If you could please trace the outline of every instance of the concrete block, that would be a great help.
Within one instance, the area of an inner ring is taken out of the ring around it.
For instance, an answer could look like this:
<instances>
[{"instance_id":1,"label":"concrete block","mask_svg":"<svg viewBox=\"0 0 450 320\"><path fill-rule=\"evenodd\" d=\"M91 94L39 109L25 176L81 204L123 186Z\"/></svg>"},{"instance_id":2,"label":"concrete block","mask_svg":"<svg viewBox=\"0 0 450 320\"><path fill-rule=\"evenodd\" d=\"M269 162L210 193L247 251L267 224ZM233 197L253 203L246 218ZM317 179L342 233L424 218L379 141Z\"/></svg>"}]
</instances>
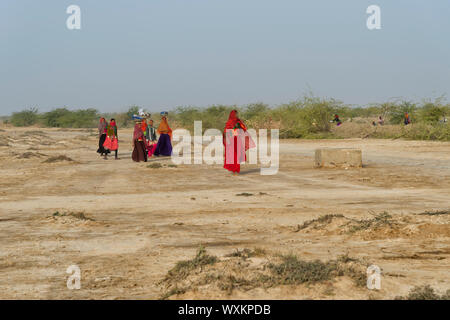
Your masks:
<instances>
[{"instance_id":1,"label":"concrete block","mask_svg":"<svg viewBox=\"0 0 450 320\"><path fill-rule=\"evenodd\" d=\"M346 167L344 168L353 167L362 167L362 152L360 149L346 148L320 148L315 150L315 167L321 168L324 167L332 168L335 167Z\"/></svg>"}]
</instances>

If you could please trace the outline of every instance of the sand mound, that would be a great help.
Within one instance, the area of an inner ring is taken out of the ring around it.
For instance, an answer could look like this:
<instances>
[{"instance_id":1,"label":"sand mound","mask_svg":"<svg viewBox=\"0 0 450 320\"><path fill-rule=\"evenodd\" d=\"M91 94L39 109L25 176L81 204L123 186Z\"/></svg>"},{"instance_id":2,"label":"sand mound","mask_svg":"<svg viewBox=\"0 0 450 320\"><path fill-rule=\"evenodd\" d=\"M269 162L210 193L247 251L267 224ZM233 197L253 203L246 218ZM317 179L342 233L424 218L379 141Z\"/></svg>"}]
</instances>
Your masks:
<instances>
[{"instance_id":1,"label":"sand mound","mask_svg":"<svg viewBox=\"0 0 450 320\"><path fill-rule=\"evenodd\" d=\"M46 217L46 221L48 222L55 223L62 225L75 226L88 226L95 225L96 221L95 220L91 218L86 216L84 212L71 212L61 213L57 211L50 216Z\"/></svg>"},{"instance_id":2,"label":"sand mound","mask_svg":"<svg viewBox=\"0 0 450 320\"><path fill-rule=\"evenodd\" d=\"M161 298L166 299L171 297L178 298L192 298L193 293L196 297L222 297L229 298L232 294L263 289L278 288L282 290L290 291L296 287L312 286L329 282L338 277L346 277L351 279L355 288L362 287L366 284L366 264L343 255L337 259L324 262L318 260L310 261L305 261L294 255L285 255L268 253L261 249L250 250L246 249L228 254L221 258L207 254L205 249L201 247L193 259L179 262L171 269L160 283L164 292Z\"/></svg>"}]
</instances>

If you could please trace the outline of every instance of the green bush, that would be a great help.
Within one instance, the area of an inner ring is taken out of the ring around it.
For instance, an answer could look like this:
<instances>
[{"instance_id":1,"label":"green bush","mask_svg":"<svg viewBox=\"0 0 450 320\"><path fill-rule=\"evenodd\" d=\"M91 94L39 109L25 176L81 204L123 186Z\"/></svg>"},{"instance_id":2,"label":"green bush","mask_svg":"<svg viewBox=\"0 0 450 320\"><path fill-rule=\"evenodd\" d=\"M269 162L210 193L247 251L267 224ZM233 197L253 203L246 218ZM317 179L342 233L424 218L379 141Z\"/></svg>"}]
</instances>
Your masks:
<instances>
[{"instance_id":1,"label":"green bush","mask_svg":"<svg viewBox=\"0 0 450 320\"><path fill-rule=\"evenodd\" d=\"M303 99L287 104L282 105L272 110L270 114L272 118L280 123L280 138L305 138L312 137L315 135L319 135L322 137L326 137L330 132L332 124L330 122L333 118L334 114L339 112L339 110L343 110L344 106L342 103L333 99L323 99L315 97L304 97Z\"/></svg>"},{"instance_id":2,"label":"green bush","mask_svg":"<svg viewBox=\"0 0 450 320\"><path fill-rule=\"evenodd\" d=\"M429 123L435 123L440 121L445 115L445 111L444 107L438 105L433 103L426 103L420 110L420 117L422 121Z\"/></svg>"},{"instance_id":3,"label":"green bush","mask_svg":"<svg viewBox=\"0 0 450 320\"><path fill-rule=\"evenodd\" d=\"M42 120L44 125L48 127L62 127L61 123L62 124L63 120L69 116L70 112L68 109L64 108L59 108L43 114L41 117Z\"/></svg>"},{"instance_id":4,"label":"green bush","mask_svg":"<svg viewBox=\"0 0 450 320\"><path fill-rule=\"evenodd\" d=\"M18 127L26 126L30 126L36 124L38 121L38 109L36 108L29 108L31 109L20 111L22 112L17 112L13 113L10 122L15 126L20 126Z\"/></svg>"},{"instance_id":5,"label":"green bush","mask_svg":"<svg viewBox=\"0 0 450 320\"><path fill-rule=\"evenodd\" d=\"M390 123L395 124L402 124L404 120L405 114L407 111L409 115L412 122L416 122L417 118L416 115L417 105L411 102L404 101L398 105L394 105L390 113Z\"/></svg>"},{"instance_id":6,"label":"green bush","mask_svg":"<svg viewBox=\"0 0 450 320\"><path fill-rule=\"evenodd\" d=\"M95 127L97 123L98 119L98 111L94 109L80 109L82 110L71 111L65 108L60 108L44 113L41 117L43 125L50 127L75 128L88 128Z\"/></svg>"},{"instance_id":7,"label":"green bush","mask_svg":"<svg viewBox=\"0 0 450 320\"><path fill-rule=\"evenodd\" d=\"M193 107L178 107L174 112L171 118L176 121L178 125L192 132L194 127L194 121L202 121L202 129L203 131L214 128L222 131L228 118L230 112L237 107L232 106L218 105L214 105L204 109L200 109Z\"/></svg>"}]
</instances>

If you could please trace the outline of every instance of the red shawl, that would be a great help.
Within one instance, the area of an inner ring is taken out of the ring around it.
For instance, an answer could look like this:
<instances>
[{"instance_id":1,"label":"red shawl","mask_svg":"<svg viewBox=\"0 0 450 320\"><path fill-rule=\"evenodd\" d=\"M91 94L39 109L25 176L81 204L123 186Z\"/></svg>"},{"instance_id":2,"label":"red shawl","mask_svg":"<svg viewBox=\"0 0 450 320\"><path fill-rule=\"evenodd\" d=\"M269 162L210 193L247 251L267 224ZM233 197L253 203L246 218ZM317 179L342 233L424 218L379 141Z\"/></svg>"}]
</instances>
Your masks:
<instances>
[{"instance_id":1,"label":"red shawl","mask_svg":"<svg viewBox=\"0 0 450 320\"><path fill-rule=\"evenodd\" d=\"M232 110L230 113L228 121L226 123L225 130L228 129L234 129L236 123L239 123L241 128L245 131L243 132L247 131L247 129L244 123L238 118L236 114L237 112L236 110Z\"/></svg>"},{"instance_id":2,"label":"red shawl","mask_svg":"<svg viewBox=\"0 0 450 320\"><path fill-rule=\"evenodd\" d=\"M240 126L240 128L244 131L245 147L245 151L251 148L255 147L255 144L250 136L247 131L247 128L243 122L238 118L236 114L237 112L236 110L232 110L230 113L228 121L226 123L224 131L223 140L224 145L226 145L226 139L225 135L227 130L233 130L238 122Z\"/></svg>"},{"instance_id":3,"label":"red shawl","mask_svg":"<svg viewBox=\"0 0 450 320\"><path fill-rule=\"evenodd\" d=\"M138 123L136 123L134 129L133 140L135 140L142 139L144 135L142 129L141 125Z\"/></svg>"}]
</instances>

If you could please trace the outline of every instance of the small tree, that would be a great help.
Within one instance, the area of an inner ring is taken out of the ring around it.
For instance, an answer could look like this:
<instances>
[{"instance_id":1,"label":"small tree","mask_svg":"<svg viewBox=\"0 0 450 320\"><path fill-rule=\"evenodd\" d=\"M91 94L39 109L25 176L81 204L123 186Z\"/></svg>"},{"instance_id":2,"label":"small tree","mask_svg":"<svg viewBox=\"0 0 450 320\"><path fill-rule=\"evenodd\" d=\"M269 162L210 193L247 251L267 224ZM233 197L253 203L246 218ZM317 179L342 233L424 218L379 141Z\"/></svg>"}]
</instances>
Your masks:
<instances>
[{"instance_id":1,"label":"small tree","mask_svg":"<svg viewBox=\"0 0 450 320\"><path fill-rule=\"evenodd\" d=\"M416 118L415 114L417 107L415 103L404 101L398 105L396 105L391 109L390 116L390 123L395 124L399 124L403 123L405 117L405 113L408 113L412 121L415 122Z\"/></svg>"},{"instance_id":2,"label":"small tree","mask_svg":"<svg viewBox=\"0 0 450 320\"><path fill-rule=\"evenodd\" d=\"M445 114L444 108L436 104L432 103L426 103L422 108L420 111L421 119L425 122L431 123L435 123L439 121Z\"/></svg>"},{"instance_id":3,"label":"small tree","mask_svg":"<svg viewBox=\"0 0 450 320\"><path fill-rule=\"evenodd\" d=\"M11 123L15 126L30 126L36 124L38 121L38 109L36 108L29 108L31 109L24 110L20 112L17 112L13 113L11 119Z\"/></svg>"},{"instance_id":4,"label":"small tree","mask_svg":"<svg viewBox=\"0 0 450 320\"><path fill-rule=\"evenodd\" d=\"M71 111L65 108L58 108L51 111L47 112L42 115L42 119L45 126L50 127L64 127L63 122L64 124L64 119L68 119L70 115Z\"/></svg>"}]
</instances>

